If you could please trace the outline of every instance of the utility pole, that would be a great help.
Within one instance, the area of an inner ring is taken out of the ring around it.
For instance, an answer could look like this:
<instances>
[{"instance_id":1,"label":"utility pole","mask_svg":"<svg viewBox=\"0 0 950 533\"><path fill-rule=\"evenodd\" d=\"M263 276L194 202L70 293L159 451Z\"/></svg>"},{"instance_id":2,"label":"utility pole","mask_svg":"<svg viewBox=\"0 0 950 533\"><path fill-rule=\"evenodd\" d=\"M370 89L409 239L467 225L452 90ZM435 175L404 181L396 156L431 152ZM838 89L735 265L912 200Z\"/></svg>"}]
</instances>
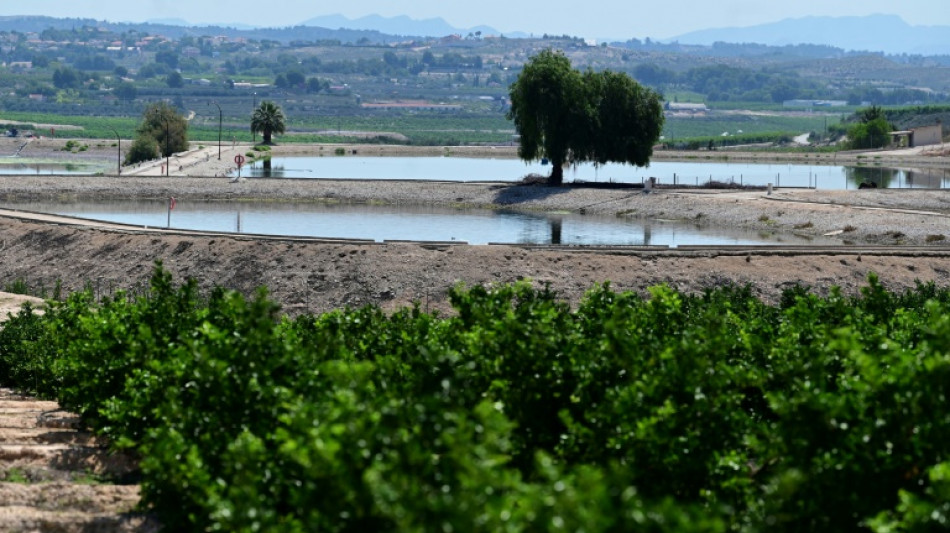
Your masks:
<instances>
[{"instance_id":1,"label":"utility pole","mask_svg":"<svg viewBox=\"0 0 950 533\"><path fill-rule=\"evenodd\" d=\"M221 147L222 125L222 111L220 106L216 101L212 101L207 105L214 105L218 108L219 112L219 120L218 143L218 160L221 161Z\"/></svg>"},{"instance_id":2,"label":"utility pole","mask_svg":"<svg viewBox=\"0 0 950 533\"><path fill-rule=\"evenodd\" d=\"M116 135L117 141L117 175L121 175L121 139L118 133L114 128L110 128L114 133Z\"/></svg>"},{"instance_id":3,"label":"utility pole","mask_svg":"<svg viewBox=\"0 0 950 533\"><path fill-rule=\"evenodd\" d=\"M166 159L165 172L166 177L169 176L170 170L170 163L169 140L170 130L169 125L168 118L159 111L155 110L156 115L163 123L165 127L165 155Z\"/></svg>"},{"instance_id":4,"label":"utility pole","mask_svg":"<svg viewBox=\"0 0 950 533\"><path fill-rule=\"evenodd\" d=\"M256 110L257 106L257 102L256 98L257 94L255 91L253 94L252 123L253 121L253 115ZM256 131L253 127L253 124L251 128L252 130L252 136L253 144L257 145L256 144Z\"/></svg>"},{"instance_id":5,"label":"utility pole","mask_svg":"<svg viewBox=\"0 0 950 533\"><path fill-rule=\"evenodd\" d=\"M164 115L160 115L160 117L164 123L165 127L165 143L166 165L166 177L170 176L170 161L169 140L170 132L168 119Z\"/></svg>"}]
</instances>

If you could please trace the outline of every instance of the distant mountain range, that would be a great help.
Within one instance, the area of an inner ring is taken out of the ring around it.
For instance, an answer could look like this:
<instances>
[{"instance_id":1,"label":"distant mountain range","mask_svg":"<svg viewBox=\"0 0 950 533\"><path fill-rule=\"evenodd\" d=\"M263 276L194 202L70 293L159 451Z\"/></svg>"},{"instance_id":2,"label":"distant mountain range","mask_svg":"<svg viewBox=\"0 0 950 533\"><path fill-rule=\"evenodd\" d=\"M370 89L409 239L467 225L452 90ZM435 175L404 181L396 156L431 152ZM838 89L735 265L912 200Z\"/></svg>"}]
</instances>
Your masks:
<instances>
[{"instance_id":1,"label":"distant mountain range","mask_svg":"<svg viewBox=\"0 0 950 533\"><path fill-rule=\"evenodd\" d=\"M452 26L442 18L434 18L418 20L407 16L385 17L378 15L369 15L355 19L351 19L339 14L311 18L301 23L302 25L320 27L332 29L348 29L373 30L384 34L410 36L439 37L456 34L464 36L478 33L483 36L502 35L499 31L491 27L482 25L470 28L457 28ZM514 37L525 36L523 33L512 33L505 36Z\"/></svg>"},{"instance_id":2,"label":"distant mountain range","mask_svg":"<svg viewBox=\"0 0 950 533\"><path fill-rule=\"evenodd\" d=\"M430 37L442 37L455 34L465 36L476 33L482 36L499 36L501 32L489 26L482 25L470 28L455 28L442 18L415 19L405 16L386 17L374 14L354 19L338 14L313 17L295 25L335 30L373 31L392 36ZM151 19L145 23L164 26L201 27L179 18ZM263 27L234 23L215 23L216 27L227 27L242 30L259 30ZM515 38L528 36L522 31L504 35Z\"/></svg>"},{"instance_id":3,"label":"distant mountain range","mask_svg":"<svg viewBox=\"0 0 950 533\"><path fill-rule=\"evenodd\" d=\"M850 51L861 50L893 54L950 55L950 26L911 26L896 15L872 15L862 17L808 17L782 20L778 22L754 26L712 29L691 32L668 40L686 44L710 45L716 42L743 43L755 43L776 46L799 44L819 44L832 46Z\"/></svg>"},{"instance_id":4,"label":"distant mountain range","mask_svg":"<svg viewBox=\"0 0 950 533\"><path fill-rule=\"evenodd\" d=\"M352 19L338 14L316 17L301 22L292 28L264 28L241 24L194 25L180 19L151 20L144 23L98 22L92 19L65 19L42 16L0 16L0 30L39 31L48 28L68 29L77 25L102 25L120 31L133 27L140 27L152 33L160 33L176 38L186 35L198 36L204 34L224 35L239 34L245 37L280 41L334 39L344 42L368 41L378 43L390 43L414 37L441 37L454 34L465 36L479 34L483 37L502 34L497 30L485 25L457 29L441 18L417 20L407 16L387 17L373 15ZM771 46L809 44L830 46L847 51L866 51L890 54L950 55L950 26L911 26L895 15L872 15L863 17L804 17L755 26L711 29L687 33L661 42L708 46L717 42L730 43L753 43ZM525 32L504 33L509 38L529 37Z\"/></svg>"}]
</instances>

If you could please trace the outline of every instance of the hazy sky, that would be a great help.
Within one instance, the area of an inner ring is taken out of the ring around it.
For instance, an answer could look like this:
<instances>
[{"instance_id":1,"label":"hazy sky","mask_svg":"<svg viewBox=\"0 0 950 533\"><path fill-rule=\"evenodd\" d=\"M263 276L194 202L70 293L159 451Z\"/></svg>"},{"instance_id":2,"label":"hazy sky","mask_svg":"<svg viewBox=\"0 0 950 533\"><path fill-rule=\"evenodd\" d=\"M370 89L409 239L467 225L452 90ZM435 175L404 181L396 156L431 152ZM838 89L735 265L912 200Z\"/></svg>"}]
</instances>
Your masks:
<instances>
[{"instance_id":1,"label":"hazy sky","mask_svg":"<svg viewBox=\"0 0 950 533\"><path fill-rule=\"evenodd\" d=\"M406 15L418 19L440 17L455 27L464 28L484 24L503 32L522 31L538 34L566 34L592 38L668 38L699 29L745 26L807 16L860 16L880 13L898 15L911 25L950 25L950 6L946 0L798 0L787 2L772 2L768 0L684 0L674 1L610 0L416 0L397 2L390 0L352 0L340 2L307 0L1 0L0 15L43 15L63 17L87 17L119 22L126 21L137 22L159 18L180 18L192 23L240 23L267 26L290 26L319 15L341 14L352 19L371 14L389 16Z\"/></svg>"}]
</instances>

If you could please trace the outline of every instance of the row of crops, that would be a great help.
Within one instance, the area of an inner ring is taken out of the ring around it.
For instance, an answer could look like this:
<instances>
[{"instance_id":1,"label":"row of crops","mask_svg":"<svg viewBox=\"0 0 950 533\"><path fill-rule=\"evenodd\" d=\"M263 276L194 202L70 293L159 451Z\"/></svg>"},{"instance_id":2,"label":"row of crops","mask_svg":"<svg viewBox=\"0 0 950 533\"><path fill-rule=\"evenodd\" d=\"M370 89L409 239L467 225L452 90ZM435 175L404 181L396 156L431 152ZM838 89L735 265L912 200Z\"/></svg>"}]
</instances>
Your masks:
<instances>
[{"instance_id":1,"label":"row of crops","mask_svg":"<svg viewBox=\"0 0 950 533\"><path fill-rule=\"evenodd\" d=\"M927 284L902 294L888 292L872 277L860 296L818 296L800 287L787 291L777 305L763 303L747 288L725 287L692 296L659 286L643 297L598 286L574 310L549 291L524 284L494 288L458 288L452 292L453 314L441 317L412 307L389 315L373 307L288 319L262 293L251 299L221 289L202 297L192 281L178 286L159 264L145 296L118 295L98 304L90 293L77 293L37 314L26 307L0 330L0 376L6 384L59 401L114 445L141 458L143 502L171 531L865 531L944 530L950 506L950 291Z\"/></svg>"}]
</instances>

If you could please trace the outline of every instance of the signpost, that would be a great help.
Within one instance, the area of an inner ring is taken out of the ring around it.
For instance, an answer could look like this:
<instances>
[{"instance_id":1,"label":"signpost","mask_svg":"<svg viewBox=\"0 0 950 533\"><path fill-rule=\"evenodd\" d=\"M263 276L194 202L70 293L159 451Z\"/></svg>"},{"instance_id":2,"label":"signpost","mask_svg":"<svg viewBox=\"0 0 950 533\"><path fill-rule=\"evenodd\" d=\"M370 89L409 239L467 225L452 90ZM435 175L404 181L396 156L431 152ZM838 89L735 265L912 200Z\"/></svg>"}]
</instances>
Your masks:
<instances>
[{"instance_id":1,"label":"signpost","mask_svg":"<svg viewBox=\"0 0 950 533\"><path fill-rule=\"evenodd\" d=\"M169 197L169 200L167 212L167 222L166 227L170 229L170 217L171 211L175 208L176 204L176 199L173 197Z\"/></svg>"},{"instance_id":2,"label":"signpost","mask_svg":"<svg viewBox=\"0 0 950 533\"><path fill-rule=\"evenodd\" d=\"M242 177L241 176L241 169L245 161L245 157L244 156L240 154L235 156L234 160L237 165L238 173L238 178Z\"/></svg>"}]
</instances>

